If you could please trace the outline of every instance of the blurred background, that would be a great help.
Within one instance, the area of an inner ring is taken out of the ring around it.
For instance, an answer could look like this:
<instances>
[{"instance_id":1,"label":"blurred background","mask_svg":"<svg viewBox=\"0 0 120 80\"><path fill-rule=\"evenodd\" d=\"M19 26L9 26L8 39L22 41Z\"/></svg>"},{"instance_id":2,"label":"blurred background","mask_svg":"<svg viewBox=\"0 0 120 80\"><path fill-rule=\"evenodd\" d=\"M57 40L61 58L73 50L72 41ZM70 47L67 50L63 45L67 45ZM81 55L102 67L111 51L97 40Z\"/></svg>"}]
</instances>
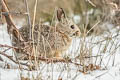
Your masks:
<instances>
[{"instance_id":1,"label":"blurred background","mask_svg":"<svg viewBox=\"0 0 120 80\"><path fill-rule=\"evenodd\" d=\"M58 7L62 7L65 11L67 16L73 20L80 28L82 33L86 32L90 30L90 34L94 32L97 32L96 36L104 32L102 31L108 30L115 26L120 25L120 0L37 0L37 5L36 18L36 23L40 21L47 22L51 23L53 17L55 13L55 9ZM26 13L26 7L25 0L6 0L8 4L10 11L10 12L21 13ZM32 21L34 10L35 2L36 0L26 0L28 4L31 20ZM17 19L22 19L22 18L26 19L27 17L26 15L22 14L12 14L13 17ZM93 28L96 23L98 25L94 28ZM25 21L24 25L26 23ZM91 29L92 28L94 29ZM87 31L84 31L85 30Z\"/></svg>"}]
</instances>

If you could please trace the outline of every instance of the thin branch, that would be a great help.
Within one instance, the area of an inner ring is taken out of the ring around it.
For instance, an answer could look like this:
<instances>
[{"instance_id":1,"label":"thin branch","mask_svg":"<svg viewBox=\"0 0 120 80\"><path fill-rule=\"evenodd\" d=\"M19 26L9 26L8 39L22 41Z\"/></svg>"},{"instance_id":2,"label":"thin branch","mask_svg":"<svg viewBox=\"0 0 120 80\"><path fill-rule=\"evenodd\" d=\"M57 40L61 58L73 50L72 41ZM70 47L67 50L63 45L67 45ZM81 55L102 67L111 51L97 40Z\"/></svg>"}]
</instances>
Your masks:
<instances>
[{"instance_id":1,"label":"thin branch","mask_svg":"<svg viewBox=\"0 0 120 80\"><path fill-rule=\"evenodd\" d=\"M4 47L9 48L18 49L18 47L10 46L5 44L5 45L0 44L0 47Z\"/></svg>"},{"instance_id":2,"label":"thin branch","mask_svg":"<svg viewBox=\"0 0 120 80\"><path fill-rule=\"evenodd\" d=\"M50 58L38 57L31 56L31 60L35 60L35 57L38 61L39 60L49 63L53 62L54 63L61 62L66 63L70 63L81 66L84 66L78 63L73 62L71 59L62 59L54 58ZM27 60L29 59L24 59Z\"/></svg>"},{"instance_id":3,"label":"thin branch","mask_svg":"<svg viewBox=\"0 0 120 80\"><path fill-rule=\"evenodd\" d=\"M102 21L98 21L87 33L86 35L94 28Z\"/></svg>"},{"instance_id":4,"label":"thin branch","mask_svg":"<svg viewBox=\"0 0 120 80\"><path fill-rule=\"evenodd\" d=\"M87 0L92 6L96 7L96 6L92 1L88 0Z\"/></svg>"},{"instance_id":5,"label":"thin branch","mask_svg":"<svg viewBox=\"0 0 120 80\"><path fill-rule=\"evenodd\" d=\"M29 37L31 41L32 37L32 28L31 19L29 11L28 2L27 0L23 0L25 1L26 10L28 14L27 13L28 21L28 25L30 29L29 32L30 30L30 37Z\"/></svg>"},{"instance_id":6,"label":"thin branch","mask_svg":"<svg viewBox=\"0 0 120 80\"><path fill-rule=\"evenodd\" d=\"M6 15L10 14L15 15L28 15L28 13L24 12L26 13L22 12L12 12L8 11L10 12L1 12L1 15Z\"/></svg>"},{"instance_id":7,"label":"thin branch","mask_svg":"<svg viewBox=\"0 0 120 80\"><path fill-rule=\"evenodd\" d=\"M16 26L13 21L11 15L9 14L9 10L5 0L1 0L2 8L2 12L6 12L6 14L3 14L6 20L8 29L8 32L13 34L16 38L22 42L23 41L24 41L17 28L16 27Z\"/></svg>"},{"instance_id":8,"label":"thin branch","mask_svg":"<svg viewBox=\"0 0 120 80\"><path fill-rule=\"evenodd\" d=\"M0 54L6 57L12 61L17 64L25 65L26 66L30 66L25 63L21 63L13 59L12 56L9 56L5 53L0 51Z\"/></svg>"}]
</instances>

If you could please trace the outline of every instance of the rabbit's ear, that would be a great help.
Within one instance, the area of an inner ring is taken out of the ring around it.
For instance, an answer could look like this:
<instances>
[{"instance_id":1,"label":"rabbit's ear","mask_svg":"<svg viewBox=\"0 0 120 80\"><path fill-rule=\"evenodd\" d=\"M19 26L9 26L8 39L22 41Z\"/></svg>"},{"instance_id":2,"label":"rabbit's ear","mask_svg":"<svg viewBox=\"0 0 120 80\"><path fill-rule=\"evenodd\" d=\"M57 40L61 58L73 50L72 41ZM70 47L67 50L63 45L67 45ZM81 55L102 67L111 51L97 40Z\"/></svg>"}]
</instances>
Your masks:
<instances>
[{"instance_id":1,"label":"rabbit's ear","mask_svg":"<svg viewBox=\"0 0 120 80\"><path fill-rule=\"evenodd\" d=\"M63 21L61 20L65 19L66 15L65 17L65 13L63 9L64 8L59 8L57 11L57 17L58 21Z\"/></svg>"}]
</instances>

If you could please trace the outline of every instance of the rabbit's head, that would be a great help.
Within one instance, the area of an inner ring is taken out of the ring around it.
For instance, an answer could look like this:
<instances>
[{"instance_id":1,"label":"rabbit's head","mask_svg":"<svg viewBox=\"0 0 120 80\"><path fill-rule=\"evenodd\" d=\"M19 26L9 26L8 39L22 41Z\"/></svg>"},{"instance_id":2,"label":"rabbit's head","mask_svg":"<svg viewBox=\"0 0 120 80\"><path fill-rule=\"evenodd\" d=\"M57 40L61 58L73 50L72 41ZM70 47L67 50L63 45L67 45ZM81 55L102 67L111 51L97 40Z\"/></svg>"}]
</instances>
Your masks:
<instances>
[{"instance_id":1,"label":"rabbit's head","mask_svg":"<svg viewBox=\"0 0 120 80\"><path fill-rule=\"evenodd\" d=\"M80 36L80 30L76 24L75 25L73 21L68 19L65 14L64 10L61 8L60 7L57 11L57 15L58 23L56 25L57 28L60 32L65 34L70 37L76 37Z\"/></svg>"}]
</instances>

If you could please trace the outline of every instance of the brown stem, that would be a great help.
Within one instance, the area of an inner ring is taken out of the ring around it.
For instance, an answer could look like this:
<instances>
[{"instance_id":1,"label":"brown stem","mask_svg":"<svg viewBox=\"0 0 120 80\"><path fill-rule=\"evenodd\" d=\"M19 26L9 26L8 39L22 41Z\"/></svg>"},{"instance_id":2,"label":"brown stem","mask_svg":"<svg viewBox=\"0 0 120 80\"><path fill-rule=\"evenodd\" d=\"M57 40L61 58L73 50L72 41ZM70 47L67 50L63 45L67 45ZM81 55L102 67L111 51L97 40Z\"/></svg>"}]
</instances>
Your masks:
<instances>
[{"instance_id":1,"label":"brown stem","mask_svg":"<svg viewBox=\"0 0 120 80\"><path fill-rule=\"evenodd\" d=\"M8 31L9 33L13 34L16 38L22 42L23 41L24 41L18 30L15 25L10 14L9 15L9 10L5 0L1 0L2 8L2 12L6 12L6 14L1 14L4 15L5 18L7 23Z\"/></svg>"}]
</instances>

